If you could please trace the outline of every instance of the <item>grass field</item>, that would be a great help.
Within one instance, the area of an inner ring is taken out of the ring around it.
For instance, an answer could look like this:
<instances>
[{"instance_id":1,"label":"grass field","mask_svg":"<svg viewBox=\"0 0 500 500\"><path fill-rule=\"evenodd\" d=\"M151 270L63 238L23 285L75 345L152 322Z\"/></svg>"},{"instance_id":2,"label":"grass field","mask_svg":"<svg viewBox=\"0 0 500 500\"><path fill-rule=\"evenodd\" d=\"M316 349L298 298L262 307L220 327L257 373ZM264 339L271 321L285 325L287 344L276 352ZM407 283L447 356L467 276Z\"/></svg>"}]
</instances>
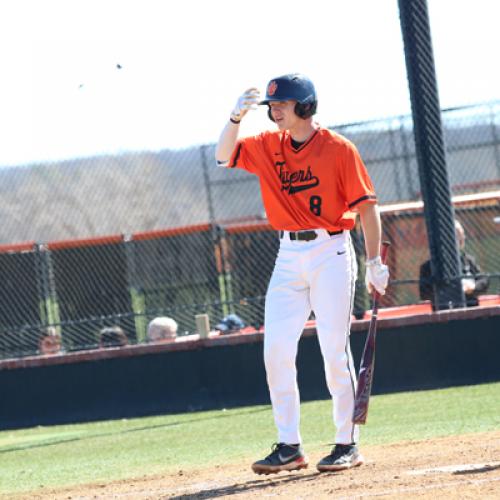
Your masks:
<instances>
[{"instance_id":1,"label":"grass field","mask_svg":"<svg viewBox=\"0 0 500 500\"><path fill-rule=\"evenodd\" d=\"M108 481L227 463L236 460L252 461L266 454L275 439L275 432L270 406L259 406L228 410L191 413L145 418L37 428L0 432L0 493L3 494L98 481ZM367 425L362 428L362 444L372 445L494 430L500 428L500 383L437 390L376 396L371 399ZM302 404L302 435L307 451L328 450L333 438L330 401L317 401Z\"/></svg>"}]
</instances>

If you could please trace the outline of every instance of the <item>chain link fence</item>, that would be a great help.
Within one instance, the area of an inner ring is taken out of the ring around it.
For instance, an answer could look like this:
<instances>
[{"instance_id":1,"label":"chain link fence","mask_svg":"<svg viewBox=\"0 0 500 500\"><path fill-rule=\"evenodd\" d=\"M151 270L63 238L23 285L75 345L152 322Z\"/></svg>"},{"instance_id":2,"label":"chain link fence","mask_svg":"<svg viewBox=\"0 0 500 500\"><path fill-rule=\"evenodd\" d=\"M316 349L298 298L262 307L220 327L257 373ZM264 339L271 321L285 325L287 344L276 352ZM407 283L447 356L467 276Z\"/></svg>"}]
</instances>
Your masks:
<instances>
[{"instance_id":1,"label":"chain link fence","mask_svg":"<svg viewBox=\"0 0 500 500\"><path fill-rule=\"evenodd\" d=\"M250 331L263 327L264 298L278 247L277 233L267 224L257 178L243 171L218 169L213 162L215 145L203 145L182 150L133 153L36 164L0 169L0 212L3 224L0 234L0 358L148 343L147 324L157 316L170 316L178 322L178 336L196 333L195 314L208 313L213 326L231 313L241 317ZM381 207L384 235L392 244L390 255L391 285L383 305L390 308L419 303L419 268L430 257L414 143L411 116L400 117L331 127L356 143L375 185ZM456 217L463 224L466 235L465 251L475 257L481 274L488 278L487 296L500 293L500 101L443 111L442 115L449 177ZM360 268L354 314L361 318L370 304L364 288L363 239L358 226L352 233Z\"/></svg>"}]
</instances>

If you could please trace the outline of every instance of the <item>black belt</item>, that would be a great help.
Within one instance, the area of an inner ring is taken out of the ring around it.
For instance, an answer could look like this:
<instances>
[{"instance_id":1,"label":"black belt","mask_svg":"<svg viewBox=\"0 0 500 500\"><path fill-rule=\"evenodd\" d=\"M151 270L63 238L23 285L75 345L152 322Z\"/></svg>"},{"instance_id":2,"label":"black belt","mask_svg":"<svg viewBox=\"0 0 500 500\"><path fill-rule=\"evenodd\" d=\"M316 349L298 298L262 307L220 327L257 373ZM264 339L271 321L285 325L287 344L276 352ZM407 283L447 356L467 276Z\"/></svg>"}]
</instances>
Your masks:
<instances>
[{"instance_id":1,"label":"black belt","mask_svg":"<svg viewBox=\"0 0 500 500\"><path fill-rule=\"evenodd\" d=\"M302 241L308 241L315 240L318 236L315 230L307 230L306 231L292 232L289 233L290 240L295 241L295 240ZM327 231L330 236L341 234L343 230L337 231ZM284 232L282 229L279 233L281 238L283 238Z\"/></svg>"}]
</instances>

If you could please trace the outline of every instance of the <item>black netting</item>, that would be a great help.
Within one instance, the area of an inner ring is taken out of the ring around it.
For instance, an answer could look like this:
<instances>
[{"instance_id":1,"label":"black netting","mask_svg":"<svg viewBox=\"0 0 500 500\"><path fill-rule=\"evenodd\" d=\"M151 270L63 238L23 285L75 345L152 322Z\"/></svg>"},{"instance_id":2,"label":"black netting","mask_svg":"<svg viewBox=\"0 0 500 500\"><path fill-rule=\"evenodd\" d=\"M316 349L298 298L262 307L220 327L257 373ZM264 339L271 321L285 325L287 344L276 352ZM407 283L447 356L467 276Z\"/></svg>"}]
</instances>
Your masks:
<instances>
[{"instance_id":1,"label":"black netting","mask_svg":"<svg viewBox=\"0 0 500 500\"><path fill-rule=\"evenodd\" d=\"M130 266L130 275L136 311L145 318L151 319L157 316L171 316L178 322L179 334L195 333L194 314L207 312L212 318L220 317L222 313L221 302L226 300L223 295L223 272L217 269L216 260L219 245L217 231L209 227L186 231L173 231L163 236L155 235L143 236L127 243ZM142 321L140 336L145 339L145 321Z\"/></svg>"},{"instance_id":2,"label":"black netting","mask_svg":"<svg viewBox=\"0 0 500 500\"><path fill-rule=\"evenodd\" d=\"M277 232L268 225L257 177L243 170L215 167L215 144L176 149L98 154L84 158L48 159L34 164L0 167L0 213L2 220L0 248L0 358L57 353L76 350L113 348L133 343L158 342L197 333L196 314L209 314L211 328L232 314L242 318L250 331L263 325L265 296L278 248ZM401 115L363 122L331 125L335 117L321 115L322 124L350 139L357 146L375 186L381 210L384 238L392 243L389 253L391 284L381 306L430 311L432 299L444 300L470 286L471 281L479 287L466 298L468 306L500 304L500 100L440 110L426 0L399 1L412 103L412 116ZM365 317L371 303L364 284L364 243L358 217L356 230L351 233L357 254L359 271L354 304L355 318ZM454 227L457 220L464 227L465 243L460 247ZM148 327L154 319L157 329L154 336ZM430 288L432 297L422 292Z\"/></svg>"},{"instance_id":3,"label":"black netting","mask_svg":"<svg viewBox=\"0 0 500 500\"><path fill-rule=\"evenodd\" d=\"M37 278L39 274L38 254L34 251L27 251L19 253L0 253L0 281L2 285L0 289L0 328L5 328L39 323L44 305L41 301L40 288L42 283Z\"/></svg>"},{"instance_id":4,"label":"black netting","mask_svg":"<svg viewBox=\"0 0 500 500\"><path fill-rule=\"evenodd\" d=\"M38 342L41 331L41 325L46 318L45 311L46 306L43 291L43 283L41 274L40 255L35 248L31 250L0 253L0 281L2 285L0 289L0 357L5 357L27 353L35 353L38 349Z\"/></svg>"},{"instance_id":5,"label":"black netting","mask_svg":"<svg viewBox=\"0 0 500 500\"><path fill-rule=\"evenodd\" d=\"M463 306L465 300L460 280L456 278L460 273L460 264L455 235L453 207L451 201L451 193L446 158L438 93L426 0L416 0L409 2L400 0L399 4L408 78L409 83L417 158L424 205L424 210L432 259L431 268L434 279L434 291L437 309L446 308L450 305Z\"/></svg>"},{"instance_id":6,"label":"black netting","mask_svg":"<svg viewBox=\"0 0 500 500\"><path fill-rule=\"evenodd\" d=\"M57 305L57 314L61 327L64 347L69 350L99 345L101 329L106 326L121 326L123 322L120 316L132 313L132 304L128 284L128 270L124 243L121 239L113 242L102 241L78 245L49 247L51 272ZM124 332L130 342L135 342L135 330L128 325L124 325Z\"/></svg>"},{"instance_id":7,"label":"black netting","mask_svg":"<svg viewBox=\"0 0 500 500\"><path fill-rule=\"evenodd\" d=\"M279 244L278 233L268 226L264 227L258 225L253 227L245 227L229 229L225 234L228 244L228 269L230 273L230 279L234 304L232 308L234 312L244 320L246 324L252 325L258 329L264 325L264 300L269 280L273 270Z\"/></svg>"}]
</instances>

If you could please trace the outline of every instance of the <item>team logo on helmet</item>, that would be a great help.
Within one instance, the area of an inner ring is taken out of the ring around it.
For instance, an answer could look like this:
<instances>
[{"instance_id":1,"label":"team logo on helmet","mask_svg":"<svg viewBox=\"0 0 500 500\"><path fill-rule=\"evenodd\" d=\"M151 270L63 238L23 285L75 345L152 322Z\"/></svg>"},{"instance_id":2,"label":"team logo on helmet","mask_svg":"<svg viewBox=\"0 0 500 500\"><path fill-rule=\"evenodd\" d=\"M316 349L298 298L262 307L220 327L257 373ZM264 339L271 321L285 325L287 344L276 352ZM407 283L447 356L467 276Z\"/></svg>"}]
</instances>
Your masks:
<instances>
[{"instance_id":1,"label":"team logo on helmet","mask_svg":"<svg viewBox=\"0 0 500 500\"><path fill-rule=\"evenodd\" d=\"M273 96L275 93L278 87L277 83L274 80L270 82L268 86L267 93L269 96Z\"/></svg>"}]
</instances>

